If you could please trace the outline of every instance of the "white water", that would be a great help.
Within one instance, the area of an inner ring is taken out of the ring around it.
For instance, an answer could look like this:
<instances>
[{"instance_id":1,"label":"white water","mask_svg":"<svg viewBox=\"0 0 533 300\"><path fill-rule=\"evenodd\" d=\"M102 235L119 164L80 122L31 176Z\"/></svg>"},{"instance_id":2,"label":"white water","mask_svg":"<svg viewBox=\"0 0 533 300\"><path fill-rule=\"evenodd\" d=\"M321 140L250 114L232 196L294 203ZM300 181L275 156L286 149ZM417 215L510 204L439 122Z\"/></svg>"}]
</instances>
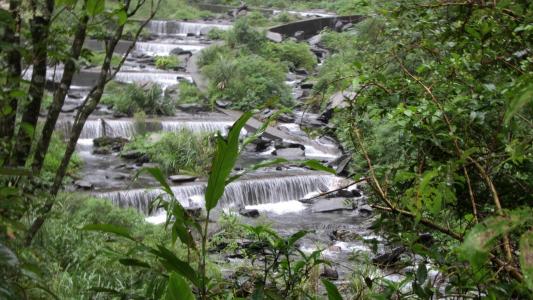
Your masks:
<instances>
[{"instance_id":1,"label":"white water","mask_svg":"<svg viewBox=\"0 0 533 300\"><path fill-rule=\"evenodd\" d=\"M215 121L162 121L161 123L163 131L178 132L183 129L188 129L194 132L220 132L223 134L225 134L230 126L234 123L233 122Z\"/></svg>"},{"instance_id":2,"label":"white water","mask_svg":"<svg viewBox=\"0 0 533 300\"><path fill-rule=\"evenodd\" d=\"M179 48L185 51L190 51L194 53L201 50L207 46L198 44L197 45L181 44L159 43L151 42L137 42L135 48L136 51L144 53L148 55L154 56L159 55L169 55L173 49Z\"/></svg>"},{"instance_id":3,"label":"white water","mask_svg":"<svg viewBox=\"0 0 533 300\"><path fill-rule=\"evenodd\" d=\"M174 85L178 83L178 78L192 82L192 77L187 74L176 73L170 72L159 72L155 71L149 72L130 72L122 71L117 73L114 79L117 81L127 83L135 83L150 82L159 84L161 87L165 88L169 86Z\"/></svg>"},{"instance_id":4,"label":"white water","mask_svg":"<svg viewBox=\"0 0 533 300\"><path fill-rule=\"evenodd\" d=\"M263 174L259 177L237 181L229 184L219 202L220 207L252 206L252 207L269 203L279 203L303 199L309 194L338 188L342 184L343 179L335 176L318 173L303 173L298 174L282 173ZM96 197L107 198L120 207L133 207L145 214L149 214L149 204L163 193L160 189L135 189L97 194ZM203 196L205 189L205 184L194 184L190 185L172 187L172 190L181 204L186 207L198 205L198 197ZM262 209L280 213L288 211L299 211L302 206L297 206L293 201L279 206L258 206Z\"/></svg>"},{"instance_id":5,"label":"white water","mask_svg":"<svg viewBox=\"0 0 533 300\"><path fill-rule=\"evenodd\" d=\"M219 24L200 23L190 22L171 21L159 20L152 20L149 24L150 31L153 35L162 36L185 36L189 34L199 35L203 34L207 34L210 30L216 28L222 30L227 30L231 28L231 25Z\"/></svg>"}]
</instances>

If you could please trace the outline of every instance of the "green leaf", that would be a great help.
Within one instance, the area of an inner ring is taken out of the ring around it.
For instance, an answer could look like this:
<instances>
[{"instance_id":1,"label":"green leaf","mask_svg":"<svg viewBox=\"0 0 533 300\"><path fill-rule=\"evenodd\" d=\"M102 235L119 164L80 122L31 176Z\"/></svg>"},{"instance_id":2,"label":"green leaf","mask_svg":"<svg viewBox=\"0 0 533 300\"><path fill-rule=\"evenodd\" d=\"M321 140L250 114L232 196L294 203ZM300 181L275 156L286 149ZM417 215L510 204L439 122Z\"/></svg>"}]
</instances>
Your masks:
<instances>
[{"instance_id":1,"label":"green leaf","mask_svg":"<svg viewBox=\"0 0 533 300\"><path fill-rule=\"evenodd\" d=\"M326 166L316 160L307 160L303 162L303 166L304 165L314 170L324 171L329 173L336 174L336 171L332 168Z\"/></svg>"},{"instance_id":2,"label":"green leaf","mask_svg":"<svg viewBox=\"0 0 533 300\"><path fill-rule=\"evenodd\" d=\"M19 263L19 261L15 253L11 251L8 247L1 243L0 244L0 265L6 266L13 267L17 266Z\"/></svg>"},{"instance_id":3,"label":"green leaf","mask_svg":"<svg viewBox=\"0 0 533 300\"><path fill-rule=\"evenodd\" d=\"M246 112L236 121L230 130L226 140L219 135L217 137L217 149L212 162L212 169L208 179L208 183L205 196L205 206L207 211L209 211L215 207L223 194L226 185L226 181L233 168L237 158L239 150L239 140L240 132L246 123L252 116L252 112Z\"/></svg>"},{"instance_id":4,"label":"green leaf","mask_svg":"<svg viewBox=\"0 0 533 300\"><path fill-rule=\"evenodd\" d=\"M199 286L199 281L197 273L192 268L188 263L183 261L176 257L173 253L163 246L159 245L157 249L151 248L150 252L157 256L161 262L165 267L169 271L173 271L178 273L184 277L190 280L195 286Z\"/></svg>"},{"instance_id":5,"label":"green leaf","mask_svg":"<svg viewBox=\"0 0 533 300\"><path fill-rule=\"evenodd\" d=\"M520 239L520 264L521 270L524 275L524 280L528 288L533 291L533 229L532 229L522 235Z\"/></svg>"},{"instance_id":6,"label":"green leaf","mask_svg":"<svg viewBox=\"0 0 533 300\"><path fill-rule=\"evenodd\" d=\"M173 197L174 197L174 194L170 186L167 181L165 176L161 170L159 168L155 167L156 168L143 168L135 175L134 179L135 179L141 174L145 172L149 173L152 177L158 181L164 191L169 195Z\"/></svg>"},{"instance_id":7,"label":"green leaf","mask_svg":"<svg viewBox=\"0 0 533 300\"><path fill-rule=\"evenodd\" d=\"M421 284L422 284L426 281L428 273L426 265L424 262L420 262L418 266L416 276L416 280Z\"/></svg>"},{"instance_id":8,"label":"green leaf","mask_svg":"<svg viewBox=\"0 0 533 300\"><path fill-rule=\"evenodd\" d=\"M93 17L103 12L104 12L105 6L105 0L87 0L87 13L90 14L88 15Z\"/></svg>"},{"instance_id":9,"label":"green leaf","mask_svg":"<svg viewBox=\"0 0 533 300\"><path fill-rule=\"evenodd\" d=\"M126 228L110 224L88 224L83 227L82 230L91 231L98 231L115 234L124 237L133 241L135 241L135 240L130 234L128 229Z\"/></svg>"},{"instance_id":10,"label":"green leaf","mask_svg":"<svg viewBox=\"0 0 533 300\"><path fill-rule=\"evenodd\" d=\"M119 261L122 265L129 266L135 266L139 267L150 268L150 266L148 263L132 258L122 258L124 259L119 259Z\"/></svg>"},{"instance_id":11,"label":"green leaf","mask_svg":"<svg viewBox=\"0 0 533 300\"><path fill-rule=\"evenodd\" d=\"M169 277L165 297L166 300L195 300L195 297L190 287L185 279L176 273L172 272Z\"/></svg>"},{"instance_id":12,"label":"green leaf","mask_svg":"<svg viewBox=\"0 0 533 300\"><path fill-rule=\"evenodd\" d=\"M505 122L507 125L514 115L520 111L520 109L530 103L533 103L533 85L529 85L524 88L518 91L516 96L511 100L507 108L505 115Z\"/></svg>"},{"instance_id":13,"label":"green leaf","mask_svg":"<svg viewBox=\"0 0 533 300\"><path fill-rule=\"evenodd\" d=\"M322 283L323 283L326 289L328 297L328 300L341 300L343 299L339 292L337 288L334 284L329 281L325 279L322 279Z\"/></svg>"},{"instance_id":14,"label":"green leaf","mask_svg":"<svg viewBox=\"0 0 533 300\"><path fill-rule=\"evenodd\" d=\"M118 22L118 23L120 26L125 24L127 21L128 17L126 11L123 9L121 9L117 11L116 14Z\"/></svg>"}]
</instances>

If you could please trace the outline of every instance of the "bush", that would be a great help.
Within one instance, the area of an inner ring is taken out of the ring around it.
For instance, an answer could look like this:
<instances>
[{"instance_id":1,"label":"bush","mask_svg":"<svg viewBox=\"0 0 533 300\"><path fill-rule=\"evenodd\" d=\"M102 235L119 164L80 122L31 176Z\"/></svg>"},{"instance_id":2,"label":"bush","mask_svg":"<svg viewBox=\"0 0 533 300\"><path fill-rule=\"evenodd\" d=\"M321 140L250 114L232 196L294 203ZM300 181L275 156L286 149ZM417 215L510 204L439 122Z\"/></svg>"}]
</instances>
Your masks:
<instances>
[{"instance_id":1,"label":"bush","mask_svg":"<svg viewBox=\"0 0 533 300\"><path fill-rule=\"evenodd\" d=\"M160 86L156 84L147 84L143 85L133 84L115 84L110 87L106 87L106 93L102 99L102 103L112 106L115 111L123 113L129 116L133 116L137 112L143 111L147 114L158 115L174 115L175 107L174 101L169 97L164 97Z\"/></svg>"},{"instance_id":2,"label":"bush","mask_svg":"<svg viewBox=\"0 0 533 300\"><path fill-rule=\"evenodd\" d=\"M211 161L211 157L214 151L214 145L211 139L211 135L204 133L196 133L186 129L176 132L158 133L147 136L141 136L137 137L131 142L125 146L124 151L134 150L138 150L148 155L150 161L159 164L160 168L168 174L189 173L200 175L206 175Z\"/></svg>"},{"instance_id":3,"label":"bush","mask_svg":"<svg viewBox=\"0 0 533 300\"><path fill-rule=\"evenodd\" d=\"M48 150L45 157L42 170L41 177L45 182L49 182L51 184L55 176L55 173L59 167L63 158L66 148L66 143L62 139L62 135L55 133L52 136ZM82 166L82 161L78 154L74 153L70 161L67 171L67 177L74 178L76 174Z\"/></svg>"},{"instance_id":4,"label":"bush","mask_svg":"<svg viewBox=\"0 0 533 300\"><path fill-rule=\"evenodd\" d=\"M185 81L181 81L179 84L179 97L177 101L178 104L186 104L193 103L206 104L207 100L204 94L193 84Z\"/></svg>"},{"instance_id":5,"label":"bush","mask_svg":"<svg viewBox=\"0 0 533 300\"><path fill-rule=\"evenodd\" d=\"M310 51L308 44L304 43L299 43L291 41L280 43L267 43L264 51L263 56L269 58L273 58L283 62L288 63L289 69L303 68L309 71L313 70L317 63L317 59L315 55Z\"/></svg>"},{"instance_id":6,"label":"bush","mask_svg":"<svg viewBox=\"0 0 533 300\"><path fill-rule=\"evenodd\" d=\"M229 46L223 45L213 45L202 50L199 57L197 62L199 67L201 67L212 64L213 63L218 59L221 57L231 56L231 49L227 47Z\"/></svg>"},{"instance_id":7,"label":"bush","mask_svg":"<svg viewBox=\"0 0 533 300\"><path fill-rule=\"evenodd\" d=\"M213 40L220 40L225 38L226 31L218 28L213 28L208 32L207 37L208 39Z\"/></svg>"},{"instance_id":8,"label":"bush","mask_svg":"<svg viewBox=\"0 0 533 300\"><path fill-rule=\"evenodd\" d=\"M156 56L155 59L155 64L156 68L161 69L167 70L168 69L174 69L178 67L180 63L180 61L178 57L173 55L168 55L170 56Z\"/></svg>"},{"instance_id":9,"label":"bush","mask_svg":"<svg viewBox=\"0 0 533 300\"><path fill-rule=\"evenodd\" d=\"M34 244L35 254L33 259L46 267L45 271L49 283L47 287L56 293L60 299L79 299L80 295L85 295L89 299L109 299L106 295L90 290L94 287L122 290L141 290L145 288L144 284L152 276L150 271L125 266L117 262L119 257L113 253L124 251L127 245L126 239L113 239L110 235L79 230L86 224L111 224L127 228L133 235L149 243L164 242L170 240L162 227L149 224L144 221L144 217L134 210L116 207L107 200L90 198L74 194L63 194L58 197L58 205L39 233ZM135 252L130 254L135 257Z\"/></svg>"},{"instance_id":10,"label":"bush","mask_svg":"<svg viewBox=\"0 0 533 300\"><path fill-rule=\"evenodd\" d=\"M214 100L220 99L232 101L231 108L245 111L260 107L269 102L279 102L283 105L288 106L292 105L292 100L288 86L285 83L285 76L286 70L283 66L268 61L262 57L255 55L246 55L236 58L220 57L212 64L204 67L202 71L206 74L210 81L210 94Z\"/></svg>"},{"instance_id":11,"label":"bush","mask_svg":"<svg viewBox=\"0 0 533 300\"><path fill-rule=\"evenodd\" d=\"M240 17L234 24L232 29L227 32L226 37L226 42L230 48L236 49L237 48L247 50L254 52L258 51L262 48L263 44L266 40L265 34L253 28L252 27L248 18L246 17Z\"/></svg>"}]
</instances>

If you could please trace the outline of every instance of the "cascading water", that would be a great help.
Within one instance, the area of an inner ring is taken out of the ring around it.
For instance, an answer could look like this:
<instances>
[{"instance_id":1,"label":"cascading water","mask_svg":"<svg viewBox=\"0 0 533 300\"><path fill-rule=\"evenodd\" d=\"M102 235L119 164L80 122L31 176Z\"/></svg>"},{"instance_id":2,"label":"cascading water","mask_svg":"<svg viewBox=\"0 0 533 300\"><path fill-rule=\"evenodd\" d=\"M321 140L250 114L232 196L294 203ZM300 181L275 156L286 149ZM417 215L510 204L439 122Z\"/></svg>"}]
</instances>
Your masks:
<instances>
[{"instance_id":1,"label":"cascading water","mask_svg":"<svg viewBox=\"0 0 533 300\"><path fill-rule=\"evenodd\" d=\"M157 20L153 20L149 22L149 27L152 34L158 36L186 36L190 34L195 35L207 34L210 30L216 28L222 30L227 30L231 28L231 25L219 24L200 23L188 22L171 21Z\"/></svg>"},{"instance_id":2,"label":"cascading water","mask_svg":"<svg viewBox=\"0 0 533 300\"><path fill-rule=\"evenodd\" d=\"M171 51L177 48L186 51L196 52L201 50L207 46L200 44L195 45L185 44L158 43L150 42L137 42L135 46L135 50L142 53L153 56L160 55L170 55Z\"/></svg>"},{"instance_id":3,"label":"cascading water","mask_svg":"<svg viewBox=\"0 0 533 300\"><path fill-rule=\"evenodd\" d=\"M92 139L103 136L103 132L102 119L96 120L88 120L86 121L79 138L82 139ZM72 129L73 124L73 120L59 120L56 125L56 129L63 133L66 138L70 133Z\"/></svg>"},{"instance_id":4,"label":"cascading water","mask_svg":"<svg viewBox=\"0 0 533 300\"><path fill-rule=\"evenodd\" d=\"M186 129L190 130L194 132L215 132L219 131L223 134L227 132L228 128L232 125L232 122L214 121L161 121L162 131L177 132L181 130Z\"/></svg>"},{"instance_id":5,"label":"cascading water","mask_svg":"<svg viewBox=\"0 0 533 300\"><path fill-rule=\"evenodd\" d=\"M339 187L344 181L344 179L331 175L319 173L308 173L291 174L295 172L287 172L282 174L274 173L265 173L231 183L227 186L223 196L220 200L219 206L223 208L238 206L257 205L267 203L274 203L302 199L311 194L332 190ZM121 207L132 207L137 209L145 214L149 214L149 206L152 201L162 194L161 189L136 189L134 190L118 191L96 194L97 197L110 199L115 204ZM190 206L191 204L189 199L194 196L203 196L205 189L205 183L173 187L171 188L179 202L186 207Z\"/></svg>"},{"instance_id":6,"label":"cascading water","mask_svg":"<svg viewBox=\"0 0 533 300\"><path fill-rule=\"evenodd\" d=\"M136 132L136 127L134 122L130 120L104 120L105 128L105 135L112 137L125 137L129 138L134 136Z\"/></svg>"},{"instance_id":7,"label":"cascading water","mask_svg":"<svg viewBox=\"0 0 533 300\"><path fill-rule=\"evenodd\" d=\"M192 82L192 78L190 75L186 74L167 72L118 72L114 79L121 82L130 83L152 82L158 84L164 88L178 83L179 78Z\"/></svg>"}]
</instances>

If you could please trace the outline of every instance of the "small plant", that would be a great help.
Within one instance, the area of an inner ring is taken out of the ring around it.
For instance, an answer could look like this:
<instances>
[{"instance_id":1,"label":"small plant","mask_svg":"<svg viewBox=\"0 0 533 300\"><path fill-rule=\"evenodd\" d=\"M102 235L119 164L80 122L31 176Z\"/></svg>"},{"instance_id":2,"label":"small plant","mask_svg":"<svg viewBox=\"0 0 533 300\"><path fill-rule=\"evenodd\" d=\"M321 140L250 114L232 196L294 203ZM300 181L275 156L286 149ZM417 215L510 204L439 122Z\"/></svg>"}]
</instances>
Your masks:
<instances>
[{"instance_id":1,"label":"small plant","mask_svg":"<svg viewBox=\"0 0 533 300\"><path fill-rule=\"evenodd\" d=\"M299 43L291 41L287 41L282 43L272 43L270 42L265 45L267 45L264 50L263 56L273 58L288 64L289 68L293 70L297 68L303 68L311 72L317 63L317 59L315 55L310 51L309 46L305 43Z\"/></svg>"},{"instance_id":2,"label":"small plant","mask_svg":"<svg viewBox=\"0 0 533 300\"><path fill-rule=\"evenodd\" d=\"M179 84L179 96L177 102L179 104L187 104L191 103L206 104L207 100L206 96L200 91L196 85L190 83L182 80Z\"/></svg>"},{"instance_id":3,"label":"small plant","mask_svg":"<svg viewBox=\"0 0 533 300\"><path fill-rule=\"evenodd\" d=\"M170 69L175 69L180 65L180 61L178 57L173 55L168 55L170 56L156 56L155 59L155 64L156 68L161 69L167 70Z\"/></svg>"},{"instance_id":4,"label":"small plant","mask_svg":"<svg viewBox=\"0 0 533 300\"><path fill-rule=\"evenodd\" d=\"M207 35L207 38L211 40L221 40L225 38L225 31L215 27L210 30Z\"/></svg>"},{"instance_id":5,"label":"small plant","mask_svg":"<svg viewBox=\"0 0 533 300\"><path fill-rule=\"evenodd\" d=\"M146 84L142 85L136 84L116 84L109 89L106 89L106 94L103 96L102 103L109 105L116 111L131 116L138 112L145 112L146 114L157 115L173 115L175 110L175 104L171 97L164 96L161 87L156 84Z\"/></svg>"}]
</instances>

